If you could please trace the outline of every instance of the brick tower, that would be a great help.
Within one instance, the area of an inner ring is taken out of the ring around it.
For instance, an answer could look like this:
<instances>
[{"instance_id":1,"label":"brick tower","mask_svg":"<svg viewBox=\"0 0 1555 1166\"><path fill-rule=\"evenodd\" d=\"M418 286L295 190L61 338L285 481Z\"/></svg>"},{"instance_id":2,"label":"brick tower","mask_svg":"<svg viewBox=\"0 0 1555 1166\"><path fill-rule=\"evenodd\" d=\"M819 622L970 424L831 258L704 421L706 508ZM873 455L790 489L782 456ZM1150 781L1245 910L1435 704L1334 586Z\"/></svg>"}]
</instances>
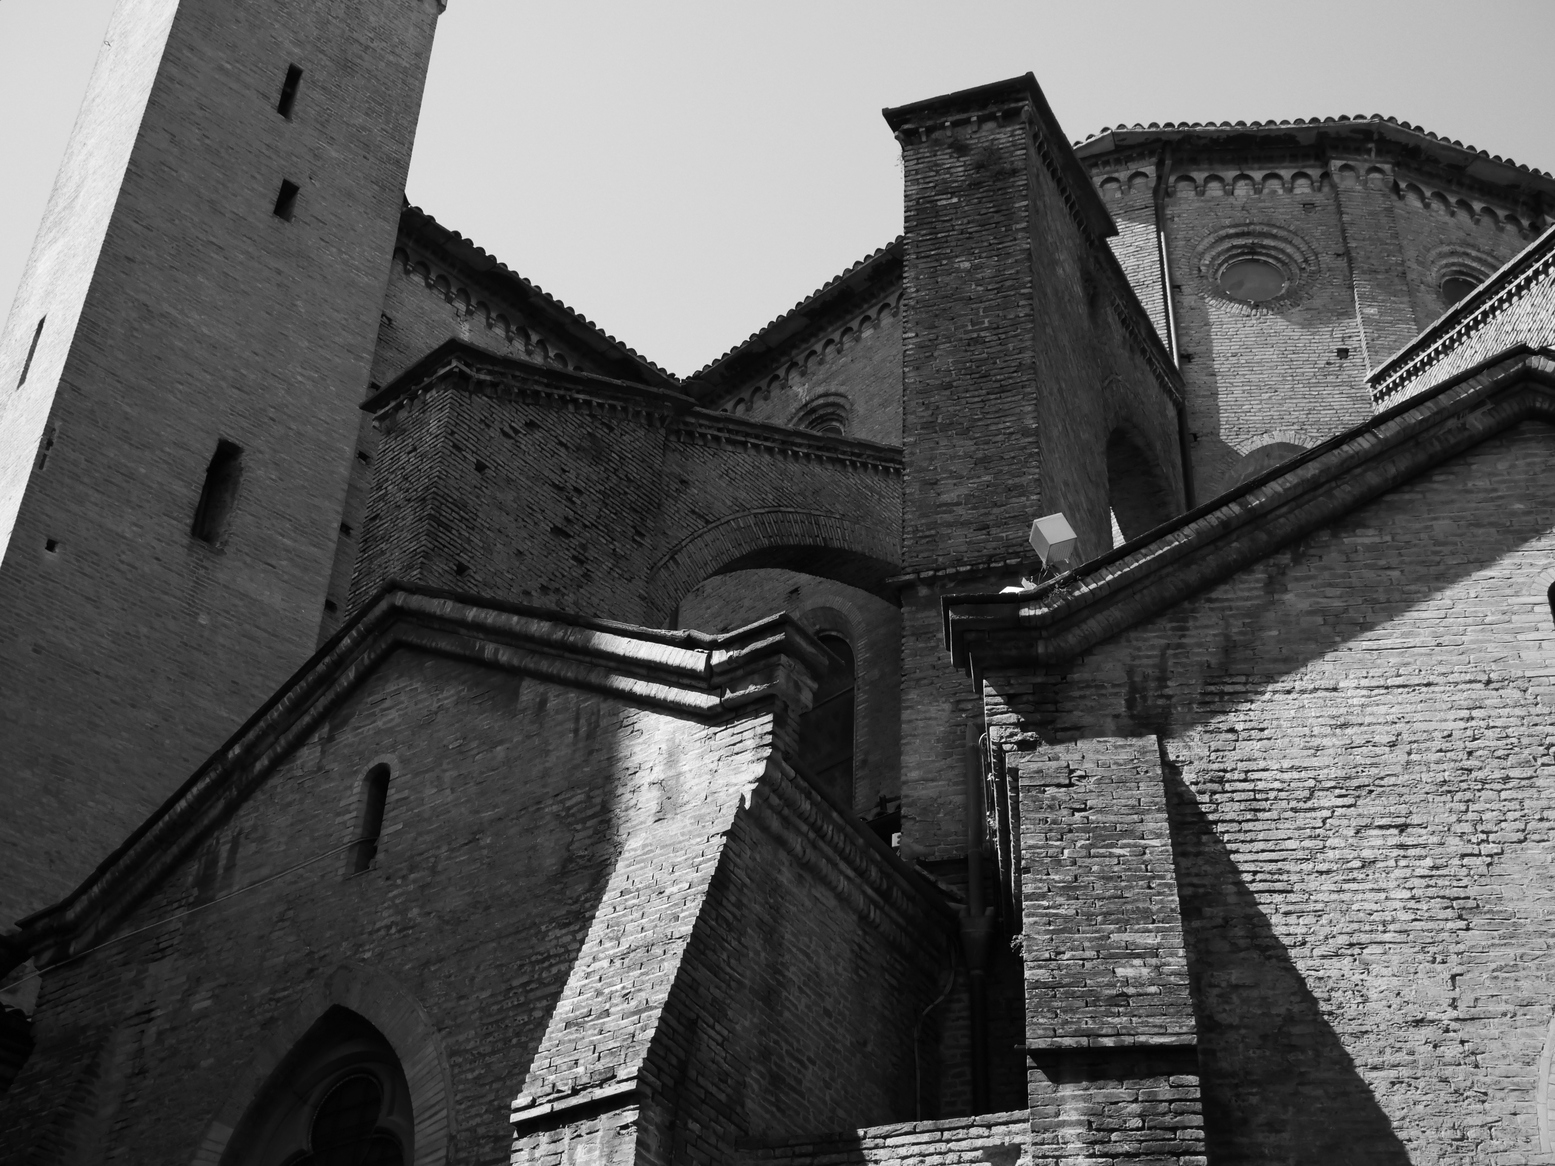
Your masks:
<instances>
[{"instance_id":1,"label":"brick tower","mask_svg":"<svg viewBox=\"0 0 1555 1166\"><path fill-rule=\"evenodd\" d=\"M435 25L443 0L120 0L0 344L0 792L0 852L6 856L0 915L6 922L67 892L312 652L317 635Z\"/></svg>"}]
</instances>

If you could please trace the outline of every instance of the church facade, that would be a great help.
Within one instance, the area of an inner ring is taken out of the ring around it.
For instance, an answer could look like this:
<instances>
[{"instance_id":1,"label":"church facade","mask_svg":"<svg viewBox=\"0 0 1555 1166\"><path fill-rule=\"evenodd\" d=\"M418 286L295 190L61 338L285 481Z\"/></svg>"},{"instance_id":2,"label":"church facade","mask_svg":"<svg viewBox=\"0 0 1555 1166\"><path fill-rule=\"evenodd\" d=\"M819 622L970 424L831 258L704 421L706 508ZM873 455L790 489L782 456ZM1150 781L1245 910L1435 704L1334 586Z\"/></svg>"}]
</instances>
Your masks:
<instances>
[{"instance_id":1,"label":"church facade","mask_svg":"<svg viewBox=\"0 0 1555 1166\"><path fill-rule=\"evenodd\" d=\"M1071 144L1030 75L884 111L903 153L905 232L693 376L664 371L402 197L439 1L121 0L0 349L0 595L0 782L5 786L0 1161L256 1163L1554 1163L1555 760L1546 721L1555 699L1555 178L1383 116L1115 128ZM1044 565L1027 539L1033 519L1060 510L1078 536L1071 560Z\"/></svg>"}]
</instances>

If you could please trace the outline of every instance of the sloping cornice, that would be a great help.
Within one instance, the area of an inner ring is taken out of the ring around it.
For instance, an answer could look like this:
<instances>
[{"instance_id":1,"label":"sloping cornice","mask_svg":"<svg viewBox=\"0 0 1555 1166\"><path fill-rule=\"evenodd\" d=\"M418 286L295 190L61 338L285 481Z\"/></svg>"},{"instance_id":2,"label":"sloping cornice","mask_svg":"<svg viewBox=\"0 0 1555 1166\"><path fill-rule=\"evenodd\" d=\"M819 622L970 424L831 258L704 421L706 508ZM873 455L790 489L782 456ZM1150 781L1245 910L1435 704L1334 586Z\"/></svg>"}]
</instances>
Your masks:
<instances>
[{"instance_id":1,"label":"sloping cornice","mask_svg":"<svg viewBox=\"0 0 1555 1166\"><path fill-rule=\"evenodd\" d=\"M1406 346L1385 361L1368 376L1374 405L1379 406L1405 392L1439 363L1464 346L1474 344L1479 333L1495 319L1524 306L1519 303L1537 283L1555 279L1555 224L1539 237L1450 308ZM1555 312L1549 304L1550 290L1545 288L1542 318L1545 339L1555 339ZM1530 318L1528 331L1536 332L1536 324Z\"/></svg>"},{"instance_id":2,"label":"sloping cornice","mask_svg":"<svg viewBox=\"0 0 1555 1166\"><path fill-rule=\"evenodd\" d=\"M953 594L941 597L945 638L955 663L976 680L991 669L1062 662L1202 591L1410 479L1521 422L1532 419L1555 422L1555 351L1521 351L1507 354L1377 416L1195 510L1030 592Z\"/></svg>"},{"instance_id":3,"label":"sloping cornice","mask_svg":"<svg viewBox=\"0 0 1555 1166\"><path fill-rule=\"evenodd\" d=\"M686 390L704 404L728 392L735 391L765 372L775 357L795 349L844 318L867 309L875 300L895 289L901 283L903 236L897 236L893 241L850 266L800 302L686 380Z\"/></svg>"},{"instance_id":4,"label":"sloping cornice","mask_svg":"<svg viewBox=\"0 0 1555 1166\"><path fill-rule=\"evenodd\" d=\"M825 669L826 651L794 619L781 614L725 635L643 628L392 582L328 642L67 898L21 921L5 938L0 973L31 957L46 966L83 950L121 919L257 789L267 775L394 652L403 647L533 676L712 722L756 703L781 697L800 707L789 661L818 676Z\"/></svg>"},{"instance_id":5,"label":"sloping cornice","mask_svg":"<svg viewBox=\"0 0 1555 1166\"><path fill-rule=\"evenodd\" d=\"M679 379L609 334L571 308L512 270L463 235L446 227L420 208L406 204L402 210L399 233L401 240L435 254L456 269L461 269L474 280L486 283L584 353L616 378L664 388L678 388Z\"/></svg>"}]
</instances>

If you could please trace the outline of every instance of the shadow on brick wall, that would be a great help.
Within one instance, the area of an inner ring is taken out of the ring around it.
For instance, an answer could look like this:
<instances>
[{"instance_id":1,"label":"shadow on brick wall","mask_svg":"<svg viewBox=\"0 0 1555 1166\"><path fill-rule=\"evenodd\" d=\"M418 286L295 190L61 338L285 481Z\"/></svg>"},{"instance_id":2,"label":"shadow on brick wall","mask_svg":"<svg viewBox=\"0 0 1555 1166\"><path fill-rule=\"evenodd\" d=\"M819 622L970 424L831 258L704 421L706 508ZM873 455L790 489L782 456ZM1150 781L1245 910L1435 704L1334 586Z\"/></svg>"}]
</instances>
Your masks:
<instances>
[{"instance_id":1,"label":"shadow on brick wall","mask_svg":"<svg viewBox=\"0 0 1555 1166\"><path fill-rule=\"evenodd\" d=\"M1264 1161L1303 1166L1334 1166L1346 1163L1407 1166L1409 1158L1394 1129L1266 917L1194 795L1171 766L1167 778L1188 962L1200 1038L1201 1076L1208 1151L1213 1162Z\"/></svg>"}]
</instances>

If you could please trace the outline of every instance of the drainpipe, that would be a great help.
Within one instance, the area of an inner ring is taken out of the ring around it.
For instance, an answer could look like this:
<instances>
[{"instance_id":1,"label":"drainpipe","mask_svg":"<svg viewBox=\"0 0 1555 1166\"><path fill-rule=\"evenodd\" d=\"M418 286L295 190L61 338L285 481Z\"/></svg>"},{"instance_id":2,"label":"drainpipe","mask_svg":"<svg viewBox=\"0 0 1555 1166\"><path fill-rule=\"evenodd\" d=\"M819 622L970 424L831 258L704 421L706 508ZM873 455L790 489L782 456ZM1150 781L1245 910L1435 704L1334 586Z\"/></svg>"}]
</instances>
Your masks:
<instances>
[{"instance_id":1,"label":"drainpipe","mask_svg":"<svg viewBox=\"0 0 1555 1166\"><path fill-rule=\"evenodd\" d=\"M983 823L982 790L983 783L982 746L979 731L969 722L966 726L965 771L965 809L968 883L967 913L962 920L962 939L968 975L972 1104L974 1115L989 1112L986 999L986 975L993 918L983 904Z\"/></svg>"},{"instance_id":2,"label":"drainpipe","mask_svg":"<svg viewBox=\"0 0 1555 1166\"><path fill-rule=\"evenodd\" d=\"M1167 344L1174 366L1181 370L1167 233L1166 199L1171 155L1169 144L1163 143L1157 158L1157 177L1153 194L1153 199L1157 233L1163 309L1167 330ZM1188 428L1188 412L1186 398L1179 412L1179 441L1182 470L1185 511L1194 508L1195 501L1191 463L1191 435Z\"/></svg>"}]
</instances>

